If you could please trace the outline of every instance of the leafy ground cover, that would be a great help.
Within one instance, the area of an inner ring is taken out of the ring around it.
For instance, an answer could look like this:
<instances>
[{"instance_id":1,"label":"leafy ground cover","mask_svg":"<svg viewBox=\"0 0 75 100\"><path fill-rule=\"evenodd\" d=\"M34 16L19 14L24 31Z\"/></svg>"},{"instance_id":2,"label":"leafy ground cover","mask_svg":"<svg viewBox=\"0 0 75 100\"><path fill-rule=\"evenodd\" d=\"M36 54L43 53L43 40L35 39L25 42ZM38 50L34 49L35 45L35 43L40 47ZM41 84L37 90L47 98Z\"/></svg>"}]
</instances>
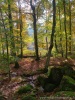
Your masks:
<instances>
[{"instance_id":1,"label":"leafy ground cover","mask_svg":"<svg viewBox=\"0 0 75 100\"><path fill-rule=\"evenodd\" d=\"M4 100L6 97L6 100L12 100L13 97L14 99L15 100L24 100L25 97L25 100L30 100L27 98L31 97L32 99L33 100L38 100L39 97L46 96L52 96L56 95L54 96L58 95L55 93L57 93L61 96L63 96L63 92L62 88L64 85L60 88L62 89L58 89L61 87L58 87L51 92L44 93L43 89L40 85L38 88L37 84L36 86L37 82L36 80L39 75L39 74L33 76L25 77L24 75L28 74L26 73L30 74L34 72L36 72L36 70L39 70L44 68L44 65L46 60L45 58L41 58L38 62L36 61L32 58L22 58L24 59L20 59L18 62L20 66L18 69L16 69L14 68L14 64L10 64L11 77L11 81L9 81L7 72L9 71L6 71L6 67L4 63L3 63L4 69L2 69L3 67L0 67L0 90L2 94L1 96L0 94L0 97L3 99L0 99L0 100ZM69 64L75 71L75 59L70 59L72 58L67 59L63 58L53 58L52 56L50 64L49 68L50 67L56 67L63 66L63 67L67 64ZM21 87L25 85L26 85L29 84L33 86L32 90L30 87L26 87L28 88L25 87L23 87L31 91L26 92L20 95L19 94L15 94L18 90ZM74 91L65 91L64 94L68 96L71 96L72 93L73 97L75 95ZM69 82L75 86L74 81L75 83L75 80L71 78L69 77L71 76L67 76L64 78L68 79ZM61 82L63 85L64 83L63 81L63 83ZM2 97L4 96L5 98Z\"/></svg>"}]
</instances>

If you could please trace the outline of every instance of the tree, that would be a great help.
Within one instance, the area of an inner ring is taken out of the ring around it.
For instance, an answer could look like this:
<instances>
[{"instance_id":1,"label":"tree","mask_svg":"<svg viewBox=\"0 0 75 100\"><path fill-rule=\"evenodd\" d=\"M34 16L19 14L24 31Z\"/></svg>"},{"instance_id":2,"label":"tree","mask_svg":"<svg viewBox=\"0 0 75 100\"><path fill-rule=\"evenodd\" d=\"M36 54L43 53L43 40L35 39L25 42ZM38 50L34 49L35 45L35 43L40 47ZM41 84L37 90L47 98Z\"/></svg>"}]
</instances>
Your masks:
<instances>
[{"instance_id":1,"label":"tree","mask_svg":"<svg viewBox=\"0 0 75 100\"><path fill-rule=\"evenodd\" d=\"M21 39L20 43L21 41L20 45L21 55L21 59L23 56L23 50L22 37L22 27L23 29L22 17L21 8L20 1L18 0L19 10L19 14L20 26L20 41Z\"/></svg>"},{"instance_id":2,"label":"tree","mask_svg":"<svg viewBox=\"0 0 75 100\"><path fill-rule=\"evenodd\" d=\"M60 28L60 32L62 32L61 27L61 16L60 9L61 11L60 6L61 6L59 0L58 1L58 8L59 18ZM61 54L63 58L63 53L62 40L62 34L60 34L60 41L61 53Z\"/></svg>"},{"instance_id":3,"label":"tree","mask_svg":"<svg viewBox=\"0 0 75 100\"><path fill-rule=\"evenodd\" d=\"M6 44L7 56L7 61L9 59L9 55L8 46L8 37L6 32L6 28L3 17L2 10L0 7L1 17L1 18L4 30L5 38L6 42L5 40Z\"/></svg>"},{"instance_id":4,"label":"tree","mask_svg":"<svg viewBox=\"0 0 75 100\"><path fill-rule=\"evenodd\" d=\"M35 6L36 5L32 4L32 0L30 0L31 10L32 8L33 14L33 22L34 34L34 38L35 50L36 56L36 60L39 60L38 47L37 32L36 23L36 17ZM34 4L36 1L37 0L34 0Z\"/></svg>"},{"instance_id":5,"label":"tree","mask_svg":"<svg viewBox=\"0 0 75 100\"><path fill-rule=\"evenodd\" d=\"M12 1L8 0L8 12L9 24L10 33L11 43L11 55L15 55L14 56L16 55L15 50L14 35L13 32L13 23L12 19L11 6L11 2Z\"/></svg>"},{"instance_id":6,"label":"tree","mask_svg":"<svg viewBox=\"0 0 75 100\"><path fill-rule=\"evenodd\" d=\"M66 23L66 8L65 4L66 6L65 0L63 0L64 13L64 28L66 41L66 52L65 56L67 59L67 52L68 50L67 45L68 47L67 42L67 36Z\"/></svg>"},{"instance_id":7,"label":"tree","mask_svg":"<svg viewBox=\"0 0 75 100\"><path fill-rule=\"evenodd\" d=\"M72 37L72 33L71 22L71 1L69 0L69 30L70 36L69 41L70 39L69 46L69 51L71 54L71 46L72 42L71 44Z\"/></svg>"},{"instance_id":8,"label":"tree","mask_svg":"<svg viewBox=\"0 0 75 100\"><path fill-rule=\"evenodd\" d=\"M56 2L57 1L53 0L53 23L51 36L50 43L50 45L47 56L45 67L45 69L48 69L49 64L51 55L51 53L53 46L54 35L55 31L56 21Z\"/></svg>"}]
</instances>

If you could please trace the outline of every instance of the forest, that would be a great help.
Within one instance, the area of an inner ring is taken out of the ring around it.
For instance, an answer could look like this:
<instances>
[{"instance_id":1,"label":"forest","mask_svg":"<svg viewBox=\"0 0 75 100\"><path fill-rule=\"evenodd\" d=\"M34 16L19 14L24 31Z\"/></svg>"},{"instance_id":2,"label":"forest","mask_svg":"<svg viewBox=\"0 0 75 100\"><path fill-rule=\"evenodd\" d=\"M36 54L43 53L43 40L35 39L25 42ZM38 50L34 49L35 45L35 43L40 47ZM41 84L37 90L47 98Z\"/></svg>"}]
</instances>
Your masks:
<instances>
[{"instance_id":1,"label":"forest","mask_svg":"<svg viewBox=\"0 0 75 100\"><path fill-rule=\"evenodd\" d=\"M0 0L0 100L75 100L75 0Z\"/></svg>"}]
</instances>

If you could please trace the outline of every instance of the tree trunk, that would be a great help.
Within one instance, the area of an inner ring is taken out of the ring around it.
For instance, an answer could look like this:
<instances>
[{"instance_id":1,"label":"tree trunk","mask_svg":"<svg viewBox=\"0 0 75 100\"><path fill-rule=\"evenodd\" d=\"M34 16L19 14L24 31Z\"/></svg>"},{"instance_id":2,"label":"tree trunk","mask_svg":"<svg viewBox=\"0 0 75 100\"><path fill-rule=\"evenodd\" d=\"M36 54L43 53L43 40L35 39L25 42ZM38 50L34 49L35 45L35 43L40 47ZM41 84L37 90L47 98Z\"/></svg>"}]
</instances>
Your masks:
<instances>
[{"instance_id":1,"label":"tree trunk","mask_svg":"<svg viewBox=\"0 0 75 100\"><path fill-rule=\"evenodd\" d=\"M22 27L23 29L22 21L22 17L21 8L20 1L18 0L19 10L19 14L20 26L20 42L21 40L20 48L21 52L20 50L21 55L21 59L23 56L23 51L22 38Z\"/></svg>"},{"instance_id":2,"label":"tree trunk","mask_svg":"<svg viewBox=\"0 0 75 100\"><path fill-rule=\"evenodd\" d=\"M70 39L69 46L69 51L71 54L71 37L72 39L71 34L72 36L71 27L71 4L70 0L69 1L69 28L70 36L69 41Z\"/></svg>"},{"instance_id":3,"label":"tree trunk","mask_svg":"<svg viewBox=\"0 0 75 100\"><path fill-rule=\"evenodd\" d=\"M39 60L38 48L38 44L37 33L36 20L36 18L35 7L36 6L32 5L32 0L30 0L30 4L33 12L33 21L34 33L34 37L35 49L36 56L36 60Z\"/></svg>"},{"instance_id":4,"label":"tree trunk","mask_svg":"<svg viewBox=\"0 0 75 100\"><path fill-rule=\"evenodd\" d=\"M13 27L12 17L11 10L11 6L10 2L12 1L8 0L8 12L9 24L10 33L11 45L11 55L15 56L17 54L13 51L15 51L15 45L14 40Z\"/></svg>"},{"instance_id":5,"label":"tree trunk","mask_svg":"<svg viewBox=\"0 0 75 100\"><path fill-rule=\"evenodd\" d=\"M3 25L5 37L6 42L6 46L7 56L7 61L9 57L8 44L8 39L6 38L8 38L6 33L6 29L3 17L2 10L0 8L1 13L1 17Z\"/></svg>"},{"instance_id":6,"label":"tree trunk","mask_svg":"<svg viewBox=\"0 0 75 100\"><path fill-rule=\"evenodd\" d=\"M64 13L64 27L66 40L66 52L65 56L67 59L67 50L68 52L67 47L67 37L66 24L66 10L65 3L66 5L65 0L63 0Z\"/></svg>"},{"instance_id":7,"label":"tree trunk","mask_svg":"<svg viewBox=\"0 0 75 100\"><path fill-rule=\"evenodd\" d=\"M51 53L53 46L53 42L55 30L56 22L56 4L55 0L53 0L53 21L52 32L51 37L49 50L47 56L45 67L45 69L48 69L49 64L51 55Z\"/></svg>"},{"instance_id":8,"label":"tree trunk","mask_svg":"<svg viewBox=\"0 0 75 100\"><path fill-rule=\"evenodd\" d=\"M56 33L55 35L55 39L53 40L55 40L55 44L56 52L58 53L59 52L58 49L56 37Z\"/></svg>"},{"instance_id":9,"label":"tree trunk","mask_svg":"<svg viewBox=\"0 0 75 100\"><path fill-rule=\"evenodd\" d=\"M60 36L60 41L61 53L62 58L63 56L63 52L62 41L62 33ZM60 4L58 8L59 10L59 16L60 28L60 33L61 31L61 20L60 16L61 18L60 9ZM58 2L59 4L59 0L58 0Z\"/></svg>"}]
</instances>

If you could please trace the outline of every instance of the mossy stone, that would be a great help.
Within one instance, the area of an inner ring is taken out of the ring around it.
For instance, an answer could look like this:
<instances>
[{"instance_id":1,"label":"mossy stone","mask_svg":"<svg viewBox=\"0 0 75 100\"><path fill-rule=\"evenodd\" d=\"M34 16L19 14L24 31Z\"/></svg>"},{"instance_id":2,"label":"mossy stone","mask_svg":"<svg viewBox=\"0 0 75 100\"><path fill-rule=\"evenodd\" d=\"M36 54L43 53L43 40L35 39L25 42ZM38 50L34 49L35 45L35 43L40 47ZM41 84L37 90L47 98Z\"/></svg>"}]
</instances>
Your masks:
<instances>
[{"instance_id":1,"label":"mossy stone","mask_svg":"<svg viewBox=\"0 0 75 100\"><path fill-rule=\"evenodd\" d=\"M38 80L38 84L42 86L43 88L45 86L46 82L47 79L43 76L40 76L36 79Z\"/></svg>"},{"instance_id":2,"label":"mossy stone","mask_svg":"<svg viewBox=\"0 0 75 100\"><path fill-rule=\"evenodd\" d=\"M72 78L68 76L64 76L61 82L59 87L61 91L75 91L75 80Z\"/></svg>"},{"instance_id":3,"label":"mossy stone","mask_svg":"<svg viewBox=\"0 0 75 100\"><path fill-rule=\"evenodd\" d=\"M48 77L48 81L49 79L50 83L57 85L59 85L61 81L63 76L62 72L60 68L51 68L50 75Z\"/></svg>"},{"instance_id":4,"label":"mossy stone","mask_svg":"<svg viewBox=\"0 0 75 100\"><path fill-rule=\"evenodd\" d=\"M45 85L44 90L46 92L51 92L55 89L55 85L53 84L48 83L48 84Z\"/></svg>"},{"instance_id":5,"label":"mossy stone","mask_svg":"<svg viewBox=\"0 0 75 100\"><path fill-rule=\"evenodd\" d=\"M65 75L67 75L71 77L75 74L75 72L72 67L68 66L64 66L63 68L62 66L62 73Z\"/></svg>"}]
</instances>

